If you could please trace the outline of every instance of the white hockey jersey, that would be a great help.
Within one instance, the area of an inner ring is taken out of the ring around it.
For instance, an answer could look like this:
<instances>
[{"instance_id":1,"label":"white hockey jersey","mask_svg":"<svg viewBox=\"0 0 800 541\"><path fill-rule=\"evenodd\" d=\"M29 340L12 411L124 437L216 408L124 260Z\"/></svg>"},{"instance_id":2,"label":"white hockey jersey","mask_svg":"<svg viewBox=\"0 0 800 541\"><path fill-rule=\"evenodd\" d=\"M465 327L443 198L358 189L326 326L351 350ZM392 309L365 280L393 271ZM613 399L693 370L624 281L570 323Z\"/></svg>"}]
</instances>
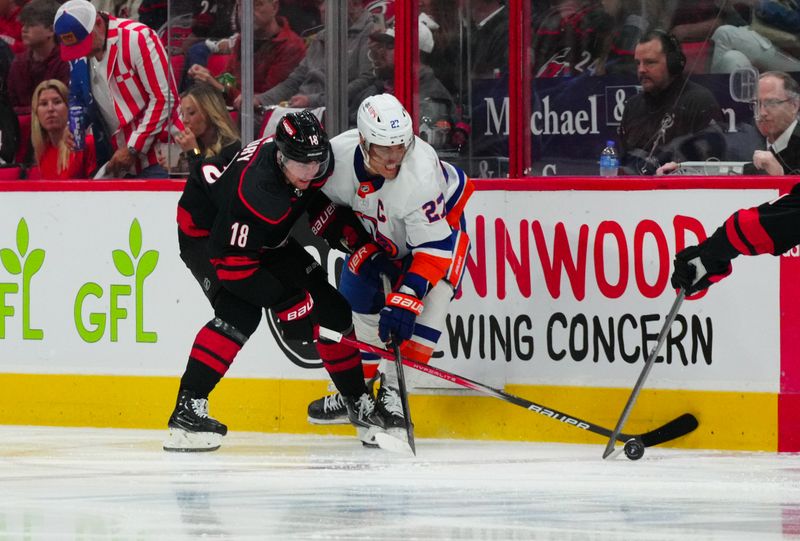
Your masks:
<instances>
[{"instance_id":1,"label":"white hockey jersey","mask_svg":"<svg viewBox=\"0 0 800 541\"><path fill-rule=\"evenodd\" d=\"M464 172L448 163L440 161L434 149L418 137L402 162L397 178L389 180L379 176L370 176L365 169L357 130L353 129L334 137L331 141L335 162L333 174L321 189L334 203L352 208L374 240L392 259L401 259L412 253L414 259L408 272L416 274L433 286L442 278L457 279L461 276L450 276L453 263L458 262L459 269L463 266L469 242L464 231L463 209L474 188Z\"/></svg>"}]
</instances>

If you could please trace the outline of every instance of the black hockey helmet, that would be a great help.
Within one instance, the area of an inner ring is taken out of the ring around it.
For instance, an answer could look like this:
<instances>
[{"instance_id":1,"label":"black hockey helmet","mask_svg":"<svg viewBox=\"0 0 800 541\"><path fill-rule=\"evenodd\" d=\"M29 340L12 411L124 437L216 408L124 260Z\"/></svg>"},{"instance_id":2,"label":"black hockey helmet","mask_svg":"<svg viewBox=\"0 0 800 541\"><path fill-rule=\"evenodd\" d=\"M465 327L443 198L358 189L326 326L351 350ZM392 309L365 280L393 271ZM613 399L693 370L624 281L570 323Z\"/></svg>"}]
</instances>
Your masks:
<instances>
[{"instance_id":1,"label":"black hockey helmet","mask_svg":"<svg viewBox=\"0 0 800 541\"><path fill-rule=\"evenodd\" d=\"M275 141L278 149L285 158L301 163L318 162L326 165L330 157L330 146L327 135L316 116L309 111L305 110L286 114L279 122L275 136Z\"/></svg>"}]
</instances>

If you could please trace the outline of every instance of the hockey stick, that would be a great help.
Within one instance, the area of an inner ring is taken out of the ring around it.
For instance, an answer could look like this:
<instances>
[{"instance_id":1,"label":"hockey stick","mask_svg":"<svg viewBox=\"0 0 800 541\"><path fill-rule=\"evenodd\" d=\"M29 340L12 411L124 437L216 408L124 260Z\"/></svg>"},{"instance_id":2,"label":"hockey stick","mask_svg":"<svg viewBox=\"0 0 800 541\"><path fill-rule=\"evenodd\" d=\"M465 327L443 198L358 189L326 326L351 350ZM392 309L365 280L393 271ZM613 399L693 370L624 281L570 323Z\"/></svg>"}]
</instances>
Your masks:
<instances>
[{"instance_id":1,"label":"hockey stick","mask_svg":"<svg viewBox=\"0 0 800 541\"><path fill-rule=\"evenodd\" d=\"M603 456L604 460L614 454L616 442L619 438L622 429L629 415L645 381L654 363L654 361L677 315L679 309L685 297L685 291L681 288L675 300L660 332L655 346L650 353L638 378L625 406L604 450Z\"/></svg>"},{"instance_id":2,"label":"hockey stick","mask_svg":"<svg viewBox=\"0 0 800 541\"><path fill-rule=\"evenodd\" d=\"M491 396L577 428L607 437L612 436L612 431L606 428L513 395L492 387L447 371L422 363L403 358L401 364L468 389ZM631 440L637 441L644 447L652 447L682 437L697 428L698 422L693 415L686 413L649 432L634 435L619 433L616 437L617 441L627 442ZM330 340L340 342L357 348L363 351L376 354L393 362L396 358L392 352L358 340L353 340L327 328L319 327L320 336Z\"/></svg>"},{"instance_id":3,"label":"hockey stick","mask_svg":"<svg viewBox=\"0 0 800 541\"><path fill-rule=\"evenodd\" d=\"M413 455L416 456L414 433L414 426L411 418L406 385L403 368L403 362L394 362L398 383L398 387L404 419L408 445ZM388 296L392 291L390 281L387 275L381 273L381 278L385 296ZM403 360L398 344L392 335L391 343L395 359ZM380 443L383 438L384 434L378 433L375 440ZM390 442L384 442L384 445L389 446Z\"/></svg>"}]
</instances>

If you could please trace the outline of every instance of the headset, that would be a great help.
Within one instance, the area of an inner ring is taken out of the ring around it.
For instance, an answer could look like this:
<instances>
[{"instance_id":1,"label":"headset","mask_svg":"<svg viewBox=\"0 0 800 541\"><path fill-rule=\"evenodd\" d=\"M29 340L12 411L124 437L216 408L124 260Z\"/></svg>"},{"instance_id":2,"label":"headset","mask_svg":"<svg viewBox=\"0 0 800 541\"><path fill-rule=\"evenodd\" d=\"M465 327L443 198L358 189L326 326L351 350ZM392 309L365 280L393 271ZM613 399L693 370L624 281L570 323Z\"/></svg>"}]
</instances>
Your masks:
<instances>
[{"instance_id":1,"label":"headset","mask_svg":"<svg viewBox=\"0 0 800 541\"><path fill-rule=\"evenodd\" d=\"M655 39L659 39L662 44L662 48L666 56L666 63L669 74L674 77L683 73L686 63L686 57L677 38L672 34L660 29L655 29L646 33L639 42L642 43Z\"/></svg>"}]
</instances>

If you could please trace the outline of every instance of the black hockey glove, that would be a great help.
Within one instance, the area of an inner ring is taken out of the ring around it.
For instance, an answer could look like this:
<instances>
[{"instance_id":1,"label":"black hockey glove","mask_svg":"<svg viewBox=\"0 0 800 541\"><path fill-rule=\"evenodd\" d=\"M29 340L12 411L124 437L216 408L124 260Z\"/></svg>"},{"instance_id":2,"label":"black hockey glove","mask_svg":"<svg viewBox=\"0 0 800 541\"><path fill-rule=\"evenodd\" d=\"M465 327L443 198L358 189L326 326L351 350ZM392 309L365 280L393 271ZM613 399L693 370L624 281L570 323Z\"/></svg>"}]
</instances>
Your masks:
<instances>
[{"instance_id":1,"label":"black hockey glove","mask_svg":"<svg viewBox=\"0 0 800 541\"><path fill-rule=\"evenodd\" d=\"M306 344L311 343L315 340L314 333L315 320L312 316L313 304L312 298L305 291L301 294L293 297L271 308L278 319L278 327L284 340L296 340Z\"/></svg>"},{"instance_id":2,"label":"black hockey glove","mask_svg":"<svg viewBox=\"0 0 800 541\"><path fill-rule=\"evenodd\" d=\"M319 192L307 209L312 233L323 238L331 248L341 250L347 253L351 253L358 246L368 241L370 237L354 213L350 208L336 205Z\"/></svg>"},{"instance_id":3,"label":"black hockey glove","mask_svg":"<svg viewBox=\"0 0 800 541\"><path fill-rule=\"evenodd\" d=\"M730 261L722 261L711 258L703 249L703 245L698 246L690 246L675 255L674 269L671 279L671 285L677 289L683 288L687 295L706 289L730 274L732 270Z\"/></svg>"}]
</instances>

